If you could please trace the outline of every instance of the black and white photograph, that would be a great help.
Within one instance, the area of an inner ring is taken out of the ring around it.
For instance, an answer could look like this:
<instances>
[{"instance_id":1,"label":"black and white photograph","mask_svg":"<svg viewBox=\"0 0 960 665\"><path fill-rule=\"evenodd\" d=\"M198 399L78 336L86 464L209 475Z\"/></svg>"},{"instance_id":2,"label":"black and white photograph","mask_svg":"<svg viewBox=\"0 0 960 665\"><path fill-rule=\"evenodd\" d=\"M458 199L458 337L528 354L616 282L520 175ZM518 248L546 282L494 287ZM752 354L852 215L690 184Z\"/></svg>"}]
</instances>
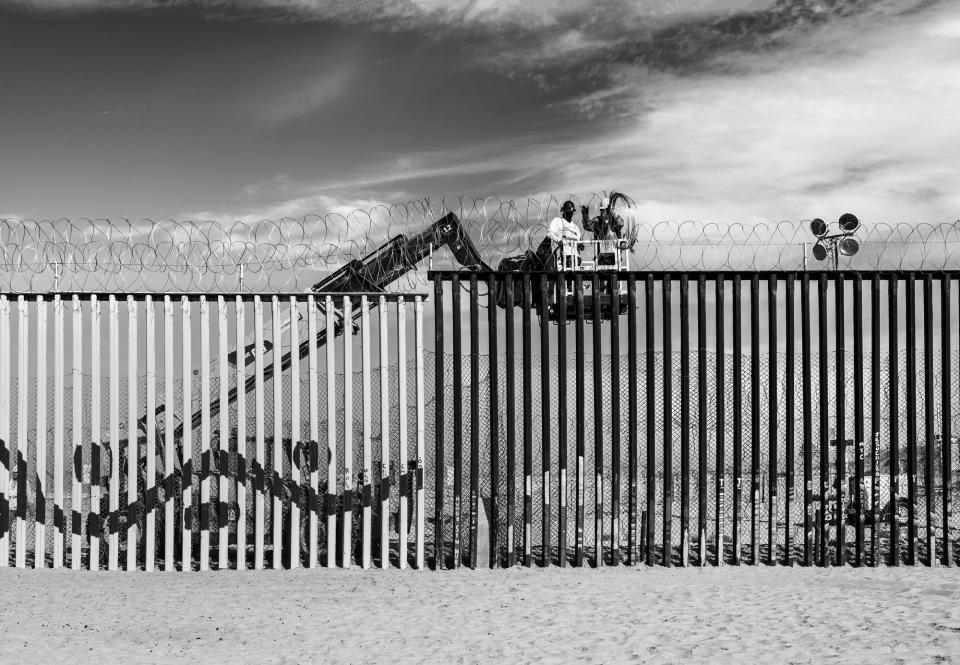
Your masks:
<instances>
[{"instance_id":1,"label":"black and white photograph","mask_svg":"<svg viewBox=\"0 0 960 665\"><path fill-rule=\"evenodd\" d=\"M0 663L881 663L960 663L960 423L960 2L949 0L0 0Z\"/></svg>"}]
</instances>

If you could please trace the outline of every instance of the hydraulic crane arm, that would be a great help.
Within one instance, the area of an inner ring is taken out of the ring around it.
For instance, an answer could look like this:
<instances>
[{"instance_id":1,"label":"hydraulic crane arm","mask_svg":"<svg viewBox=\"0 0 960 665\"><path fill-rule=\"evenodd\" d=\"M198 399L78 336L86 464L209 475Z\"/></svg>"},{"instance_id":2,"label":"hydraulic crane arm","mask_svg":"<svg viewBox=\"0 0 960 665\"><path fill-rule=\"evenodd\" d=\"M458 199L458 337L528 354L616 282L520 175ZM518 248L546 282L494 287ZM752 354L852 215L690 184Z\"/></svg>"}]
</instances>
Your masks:
<instances>
[{"instance_id":1,"label":"hydraulic crane arm","mask_svg":"<svg viewBox=\"0 0 960 665\"><path fill-rule=\"evenodd\" d=\"M480 271L491 270L481 258L455 213L450 212L419 234L412 236L398 235L364 258L352 261L310 288L314 293L374 293L385 292L386 287L410 271L435 248L448 245L457 261L468 270ZM280 359L280 370L290 367L294 351L302 358L308 355L311 345L320 347L329 342L325 328L319 331L315 339L307 339L299 344L297 349L286 352ZM353 321L347 322L339 315L335 324L335 335L341 335L348 324L351 328L351 334L356 332L361 313L358 308L353 315ZM255 389L256 375L247 376L242 389L247 393ZM275 362L264 368L263 379L267 380L276 373ZM220 411L219 400L211 400L209 417L215 417ZM193 428L200 427L202 412L193 412L190 422ZM238 387L232 387L228 394L228 405L237 400ZM182 438L183 422L175 430L175 438ZM139 422L141 430L145 431L146 419L145 415ZM377 298L369 302L371 308L379 305ZM155 414L165 413L165 406L159 406ZM247 364L253 361L252 354L248 354ZM237 362L241 361L242 353L237 353ZM318 308L324 310L324 303L318 303Z\"/></svg>"}]
</instances>

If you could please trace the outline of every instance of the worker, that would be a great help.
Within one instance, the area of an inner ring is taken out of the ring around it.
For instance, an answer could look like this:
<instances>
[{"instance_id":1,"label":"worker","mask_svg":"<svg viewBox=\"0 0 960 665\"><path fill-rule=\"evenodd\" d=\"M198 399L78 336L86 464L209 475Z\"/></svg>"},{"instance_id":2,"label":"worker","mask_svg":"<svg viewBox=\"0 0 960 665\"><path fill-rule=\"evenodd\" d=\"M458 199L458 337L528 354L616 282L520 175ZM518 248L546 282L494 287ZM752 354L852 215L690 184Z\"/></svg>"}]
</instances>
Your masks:
<instances>
[{"instance_id":1,"label":"worker","mask_svg":"<svg viewBox=\"0 0 960 665\"><path fill-rule=\"evenodd\" d=\"M553 219L548 226L547 236L554 242L558 244L565 239L579 241L581 238L581 232L578 226L572 221L576 208L572 201L566 200L561 208L561 216Z\"/></svg>"},{"instance_id":2,"label":"worker","mask_svg":"<svg viewBox=\"0 0 960 665\"><path fill-rule=\"evenodd\" d=\"M621 217L612 215L609 206L609 198L603 197L600 203L598 216L594 218L589 218L589 209L586 205L581 207L584 229L594 233L595 239L599 241L608 240L622 239L623 222Z\"/></svg>"},{"instance_id":3,"label":"worker","mask_svg":"<svg viewBox=\"0 0 960 665\"><path fill-rule=\"evenodd\" d=\"M589 218L589 209L586 205L581 207L584 229L593 233L596 241L600 241L598 246L597 257L598 265L616 265L615 249L616 241L622 237L623 222L619 216L612 216L609 205L609 198L603 197L600 203L598 216L594 218Z\"/></svg>"}]
</instances>

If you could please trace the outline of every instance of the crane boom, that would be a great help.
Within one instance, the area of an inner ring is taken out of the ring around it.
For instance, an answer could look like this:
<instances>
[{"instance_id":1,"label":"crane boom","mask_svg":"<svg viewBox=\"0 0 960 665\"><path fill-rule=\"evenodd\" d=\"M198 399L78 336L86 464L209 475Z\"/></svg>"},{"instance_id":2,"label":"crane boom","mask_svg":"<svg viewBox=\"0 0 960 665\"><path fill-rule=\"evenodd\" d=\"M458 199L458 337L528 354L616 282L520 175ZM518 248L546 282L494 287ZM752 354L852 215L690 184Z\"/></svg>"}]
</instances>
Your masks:
<instances>
[{"instance_id":1,"label":"crane boom","mask_svg":"<svg viewBox=\"0 0 960 665\"><path fill-rule=\"evenodd\" d=\"M466 232L458 216L452 211L415 236L397 235L362 259L355 259L311 287L313 293L386 293L385 288L410 271L435 248L445 245L449 246L457 262L469 270L486 271L491 270L483 261ZM297 349L286 352L280 359L280 371L291 366L293 352L298 353L300 358L307 357L312 344L318 347L328 344L326 329L321 329L314 340L307 339L300 343ZM335 335L343 334L345 327L350 325L352 334L356 332L361 313L358 308L349 322L339 318L334 325ZM247 376L242 389L247 394L256 388L256 375ZM200 427L203 411L195 411L189 421L193 428ZM264 368L263 379L267 380L275 375L275 362ZM210 404L210 418L216 416L222 407L217 399ZM228 405L236 401L239 387L235 386L228 391ZM184 423L179 423L174 432L175 438L182 439ZM147 415L140 419L139 428L145 432ZM165 413L165 405L160 405L154 415ZM380 303L374 298L369 305L376 307ZM241 362L242 353L237 352L237 362ZM318 308L324 310L323 304L318 302Z\"/></svg>"}]
</instances>

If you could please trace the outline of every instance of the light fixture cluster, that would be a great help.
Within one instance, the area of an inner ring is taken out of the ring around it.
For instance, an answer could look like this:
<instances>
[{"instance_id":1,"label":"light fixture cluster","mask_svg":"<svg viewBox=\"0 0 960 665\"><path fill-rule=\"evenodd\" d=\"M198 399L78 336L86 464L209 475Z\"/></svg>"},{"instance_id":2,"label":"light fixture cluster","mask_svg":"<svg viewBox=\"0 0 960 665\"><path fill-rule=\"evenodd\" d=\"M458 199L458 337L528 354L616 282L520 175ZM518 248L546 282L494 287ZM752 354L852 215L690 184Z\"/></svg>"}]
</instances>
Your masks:
<instances>
[{"instance_id":1,"label":"light fixture cluster","mask_svg":"<svg viewBox=\"0 0 960 665\"><path fill-rule=\"evenodd\" d=\"M828 226L822 219L816 218L810 224L811 231L818 238L813 247L813 257L820 261L828 260L832 262L832 269L837 269L839 258L838 254L849 257L855 255L860 249L859 243L853 235L861 225L858 219L853 213L845 213L838 219L839 232L830 234Z\"/></svg>"}]
</instances>

